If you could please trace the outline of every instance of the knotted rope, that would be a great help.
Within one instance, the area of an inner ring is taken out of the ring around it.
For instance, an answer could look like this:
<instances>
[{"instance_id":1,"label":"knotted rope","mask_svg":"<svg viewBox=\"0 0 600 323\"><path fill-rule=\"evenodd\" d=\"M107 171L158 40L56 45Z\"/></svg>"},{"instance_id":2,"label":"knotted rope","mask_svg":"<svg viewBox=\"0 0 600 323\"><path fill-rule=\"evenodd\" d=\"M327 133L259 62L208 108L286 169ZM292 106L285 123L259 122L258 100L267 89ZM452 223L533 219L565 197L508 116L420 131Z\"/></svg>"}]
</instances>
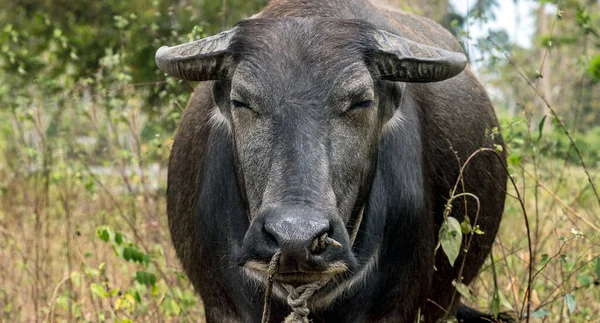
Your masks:
<instances>
[{"instance_id":1,"label":"knotted rope","mask_svg":"<svg viewBox=\"0 0 600 323\"><path fill-rule=\"evenodd\" d=\"M309 323L308 318L310 311L308 307L307 301L315 292L326 284L328 280L324 280L295 288L289 285L283 285L288 292L289 293L287 299L288 304L292 309L292 313L289 314L284 321L284 323Z\"/></svg>"},{"instance_id":2,"label":"knotted rope","mask_svg":"<svg viewBox=\"0 0 600 323\"><path fill-rule=\"evenodd\" d=\"M270 308L272 291L274 275L278 272L279 268L279 261L281 257L281 251L278 250L273 256L269 264L268 271L268 277L266 285L265 294L264 305L261 323L268 323L270 316Z\"/></svg>"},{"instance_id":3,"label":"knotted rope","mask_svg":"<svg viewBox=\"0 0 600 323\"><path fill-rule=\"evenodd\" d=\"M308 299L318 290L326 284L329 280L323 280L293 288L291 285L281 284L288 292L287 302L293 311L285 318L284 323L309 323L308 316L310 313L308 306ZM274 276L279 272L279 264L281 256L281 251L277 251L273 256L269 264L268 271L268 277L266 285L264 305L262 319L261 323L268 323L270 316L270 308ZM326 233L313 241L312 248L312 252L325 248L330 245L336 248L341 248L342 246L339 242L331 238Z\"/></svg>"},{"instance_id":4,"label":"knotted rope","mask_svg":"<svg viewBox=\"0 0 600 323\"><path fill-rule=\"evenodd\" d=\"M299 286L297 289L290 285L282 284L284 288L288 291L287 303L291 307L292 311L285 319L283 323L309 323L308 318L310 311L308 307L308 300L314 293L325 285L330 279ZM261 323L268 323L270 316L271 298L272 294L273 282L275 276L279 271L279 264L282 252L278 250L273 256L269 264L268 271L268 277L266 285L263 313ZM311 248L312 252L325 249L329 245L335 248L342 248L343 246L337 241L331 238L325 233L314 240ZM360 211L353 226L350 237L350 245L353 246L363 217L364 206Z\"/></svg>"}]
</instances>

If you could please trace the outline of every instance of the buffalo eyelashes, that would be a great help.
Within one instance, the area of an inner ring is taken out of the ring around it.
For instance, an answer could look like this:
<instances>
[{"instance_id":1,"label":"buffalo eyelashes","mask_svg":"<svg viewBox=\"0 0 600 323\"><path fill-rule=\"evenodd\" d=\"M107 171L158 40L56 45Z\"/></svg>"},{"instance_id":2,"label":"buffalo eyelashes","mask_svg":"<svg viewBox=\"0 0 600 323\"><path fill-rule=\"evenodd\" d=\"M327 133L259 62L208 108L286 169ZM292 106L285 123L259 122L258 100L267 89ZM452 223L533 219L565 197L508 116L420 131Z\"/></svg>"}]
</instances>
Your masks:
<instances>
[{"instance_id":1,"label":"buffalo eyelashes","mask_svg":"<svg viewBox=\"0 0 600 323\"><path fill-rule=\"evenodd\" d=\"M373 102L372 100L366 100L358 103L353 104L346 110L349 111L359 109L369 108L372 106ZM240 108L251 109L249 105L243 102L235 100L231 100L231 105L235 108Z\"/></svg>"},{"instance_id":2,"label":"buffalo eyelashes","mask_svg":"<svg viewBox=\"0 0 600 323\"><path fill-rule=\"evenodd\" d=\"M347 111L369 108L373 105L373 101L371 100L365 100L351 105L348 109Z\"/></svg>"},{"instance_id":3,"label":"buffalo eyelashes","mask_svg":"<svg viewBox=\"0 0 600 323\"><path fill-rule=\"evenodd\" d=\"M231 105L235 108L245 108L250 109L249 105L243 102L235 100L231 100Z\"/></svg>"}]
</instances>

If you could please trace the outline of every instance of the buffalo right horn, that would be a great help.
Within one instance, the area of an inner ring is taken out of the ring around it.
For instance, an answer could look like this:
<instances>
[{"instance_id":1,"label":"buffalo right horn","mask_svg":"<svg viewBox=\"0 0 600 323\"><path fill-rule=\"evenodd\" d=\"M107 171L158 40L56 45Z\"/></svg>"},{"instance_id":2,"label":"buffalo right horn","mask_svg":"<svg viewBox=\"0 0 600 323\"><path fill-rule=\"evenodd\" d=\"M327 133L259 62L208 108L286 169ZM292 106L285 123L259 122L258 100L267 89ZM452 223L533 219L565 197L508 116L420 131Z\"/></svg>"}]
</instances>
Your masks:
<instances>
[{"instance_id":1,"label":"buffalo right horn","mask_svg":"<svg viewBox=\"0 0 600 323\"><path fill-rule=\"evenodd\" d=\"M160 70L171 76L181 79L191 81L204 81L225 79L228 74L230 62L228 48L232 38L236 32L235 28L210 37L172 47L164 46L158 49L155 56L156 63Z\"/></svg>"}]
</instances>

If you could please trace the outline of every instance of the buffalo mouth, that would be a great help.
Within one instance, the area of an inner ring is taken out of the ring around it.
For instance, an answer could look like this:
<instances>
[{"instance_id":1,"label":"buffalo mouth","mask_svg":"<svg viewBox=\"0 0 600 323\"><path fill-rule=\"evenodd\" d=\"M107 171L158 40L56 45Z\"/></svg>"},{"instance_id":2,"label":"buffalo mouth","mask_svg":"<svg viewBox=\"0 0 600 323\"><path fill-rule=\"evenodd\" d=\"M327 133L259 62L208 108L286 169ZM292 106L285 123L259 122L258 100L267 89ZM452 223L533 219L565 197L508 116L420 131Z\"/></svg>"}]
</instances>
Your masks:
<instances>
[{"instance_id":1,"label":"buffalo mouth","mask_svg":"<svg viewBox=\"0 0 600 323\"><path fill-rule=\"evenodd\" d=\"M341 218L331 213L302 206L269 207L255 217L247 231L241 246L236 253L235 259L239 265L243 266L249 275L264 282L268 278L272 278L274 282L289 285L302 285L316 282L329 281L352 271L358 264L352 250L349 235ZM269 277L271 262L273 275Z\"/></svg>"},{"instance_id":2,"label":"buffalo mouth","mask_svg":"<svg viewBox=\"0 0 600 323\"><path fill-rule=\"evenodd\" d=\"M336 277L340 277L349 271L348 265L341 261L337 261L326 266L325 270L315 271L310 271L278 272L273 275L273 281L277 283L294 286L295 287L316 282L336 280ZM260 277L265 280L269 278L269 264L267 263L255 261L249 261L244 264L244 268L248 271Z\"/></svg>"}]
</instances>

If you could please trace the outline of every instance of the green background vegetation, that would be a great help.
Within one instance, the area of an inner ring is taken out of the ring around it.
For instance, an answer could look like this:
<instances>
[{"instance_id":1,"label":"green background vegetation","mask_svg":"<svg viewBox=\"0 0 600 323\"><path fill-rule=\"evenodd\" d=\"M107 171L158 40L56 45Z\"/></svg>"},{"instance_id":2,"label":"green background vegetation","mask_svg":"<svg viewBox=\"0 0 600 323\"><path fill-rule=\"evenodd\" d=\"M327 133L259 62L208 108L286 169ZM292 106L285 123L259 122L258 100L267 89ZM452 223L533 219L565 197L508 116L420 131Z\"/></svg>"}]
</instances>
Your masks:
<instances>
[{"instance_id":1,"label":"green background vegetation","mask_svg":"<svg viewBox=\"0 0 600 323\"><path fill-rule=\"evenodd\" d=\"M202 321L203 304L179 268L168 234L165 210L166 169L172 136L194 85L167 77L155 67L154 54L157 47L185 42L216 33L264 7L266 0L225 0L135 1L0 0L0 180L0 322L109 321L113 322ZM508 311L526 321L528 299L531 322L600 322L600 246L600 200L591 183L597 183L600 162L600 4L593 0L535 1L538 10L531 13L538 26L530 47L521 47L511 42L505 30L491 30L489 39L474 39L467 31L492 19L499 1L475 0L467 16L460 15L447 0L389 0L389 4L436 19L453 32L473 52L472 68L487 87L501 119L509 156L509 169L516 184L510 188L503 225L492 255L475 284L460 291L475 307L493 312ZM462 235L476 234L463 222Z\"/></svg>"}]
</instances>

